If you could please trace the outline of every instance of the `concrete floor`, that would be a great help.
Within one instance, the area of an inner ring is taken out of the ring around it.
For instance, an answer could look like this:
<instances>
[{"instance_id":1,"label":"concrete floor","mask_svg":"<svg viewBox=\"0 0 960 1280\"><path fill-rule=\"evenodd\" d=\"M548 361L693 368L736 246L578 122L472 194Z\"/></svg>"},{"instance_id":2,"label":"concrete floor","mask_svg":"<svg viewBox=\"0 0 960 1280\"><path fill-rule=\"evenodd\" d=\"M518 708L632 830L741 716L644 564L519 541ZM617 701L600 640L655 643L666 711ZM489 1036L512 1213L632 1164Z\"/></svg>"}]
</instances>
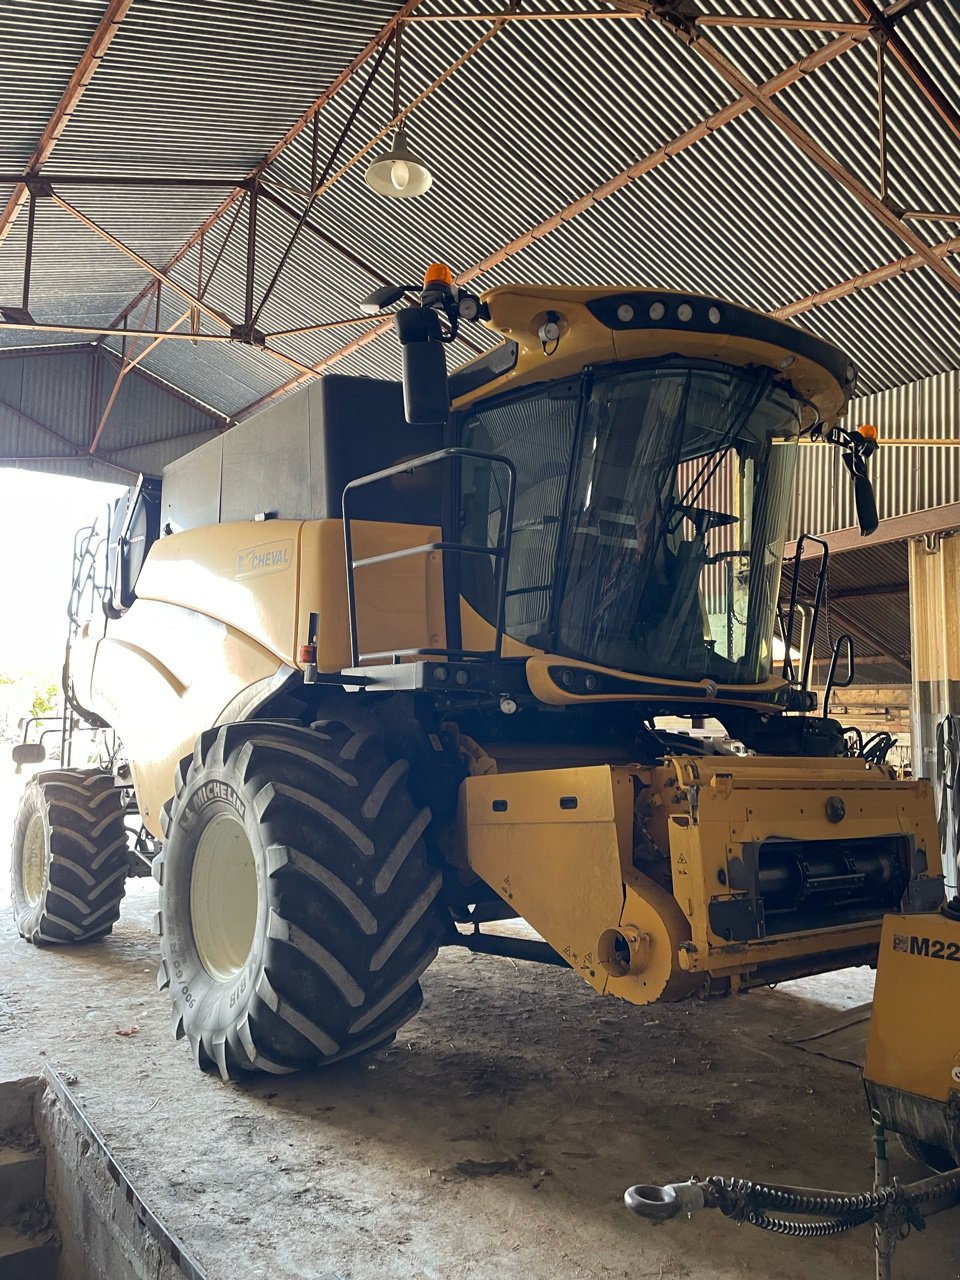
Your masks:
<instances>
[{"instance_id":1,"label":"concrete floor","mask_svg":"<svg viewBox=\"0 0 960 1280\"><path fill-rule=\"evenodd\" d=\"M735 1225L715 1213L654 1228L629 1215L620 1201L627 1184L720 1173L851 1190L868 1188L872 1172L867 1114L856 1069L786 1047L780 1039L816 1030L833 1011L869 999L871 974L856 970L715 1003L637 1008L598 998L570 972L446 951L424 977L425 1007L392 1047L360 1065L302 1077L266 1078L228 1087L195 1071L185 1043L171 1040L167 998L154 988L156 950L149 923L157 896L150 880L130 882L120 925L106 942L70 950L35 950L18 940L5 907L0 926L0 1079L32 1073L46 1060L64 1073L149 1202L206 1267L210 1280L318 1280L330 1273L345 1280L579 1280L584 1277L642 1280L864 1280L874 1274L869 1229L826 1241L793 1241ZM896 1280L959 1280L960 1212L938 1218L897 1249ZM0 824L8 831L12 788L23 780L0 780ZM894 1147L894 1171L907 1180L923 1172Z\"/></svg>"}]
</instances>

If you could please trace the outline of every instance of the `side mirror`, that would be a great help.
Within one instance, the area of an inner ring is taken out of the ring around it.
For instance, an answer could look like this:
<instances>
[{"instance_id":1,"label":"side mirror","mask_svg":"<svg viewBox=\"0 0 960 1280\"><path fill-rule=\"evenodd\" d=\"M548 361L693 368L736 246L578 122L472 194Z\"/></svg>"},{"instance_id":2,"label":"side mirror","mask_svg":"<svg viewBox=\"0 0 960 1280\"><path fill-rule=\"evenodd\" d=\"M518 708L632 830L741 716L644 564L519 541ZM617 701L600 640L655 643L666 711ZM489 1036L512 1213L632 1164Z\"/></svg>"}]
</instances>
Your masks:
<instances>
[{"instance_id":1,"label":"side mirror","mask_svg":"<svg viewBox=\"0 0 960 1280\"><path fill-rule=\"evenodd\" d=\"M844 452L842 455L844 463L853 480L856 514L862 537L876 532L879 522L875 496L872 483L867 472L864 458L852 452Z\"/></svg>"},{"instance_id":2,"label":"side mirror","mask_svg":"<svg viewBox=\"0 0 960 1280\"><path fill-rule=\"evenodd\" d=\"M12 748L12 758L17 767L16 772L20 772L22 765L42 763L46 757L45 749L41 743L21 743Z\"/></svg>"},{"instance_id":3,"label":"side mirror","mask_svg":"<svg viewBox=\"0 0 960 1280\"><path fill-rule=\"evenodd\" d=\"M403 384L405 417L410 425L444 425L449 413L449 390L443 334L437 312L417 307L409 307L395 314L394 320L402 351Z\"/></svg>"}]
</instances>

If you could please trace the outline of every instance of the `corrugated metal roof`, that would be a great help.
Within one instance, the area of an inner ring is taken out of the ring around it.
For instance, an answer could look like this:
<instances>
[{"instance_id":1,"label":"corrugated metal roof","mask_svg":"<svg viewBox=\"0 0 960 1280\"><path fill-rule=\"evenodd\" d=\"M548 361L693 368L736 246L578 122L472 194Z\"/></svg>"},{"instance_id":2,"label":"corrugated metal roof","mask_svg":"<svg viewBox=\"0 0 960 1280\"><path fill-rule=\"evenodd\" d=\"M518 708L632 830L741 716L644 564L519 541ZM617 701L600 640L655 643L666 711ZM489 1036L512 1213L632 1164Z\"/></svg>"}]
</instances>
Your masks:
<instances>
[{"instance_id":1,"label":"corrugated metal roof","mask_svg":"<svg viewBox=\"0 0 960 1280\"><path fill-rule=\"evenodd\" d=\"M124 483L135 479L139 471L155 474L184 451L184 441L191 448L225 428L225 422L137 369L126 374L117 397L117 415L108 420L95 458L89 454L89 446L112 391L120 367L115 357L97 346L87 345L5 353L0 357L0 463L13 466L19 458L28 469Z\"/></svg>"},{"instance_id":2,"label":"corrugated metal roof","mask_svg":"<svg viewBox=\"0 0 960 1280\"><path fill-rule=\"evenodd\" d=\"M274 0L270 4L239 0L135 0L56 151L56 171L74 173L97 171L130 175L236 177L252 169L313 100L392 15L398 5L388 0L365 0L360 4L342 0ZM185 224L184 237L194 228Z\"/></svg>"},{"instance_id":3,"label":"corrugated metal roof","mask_svg":"<svg viewBox=\"0 0 960 1280\"><path fill-rule=\"evenodd\" d=\"M53 112L100 20L104 7L103 0L8 0L0 13L0 44L4 74L3 139L3 165L20 170L29 163L42 131Z\"/></svg>"},{"instance_id":4,"label":"corrugated metal roof","mask_svg":"<svg viewBox=\"0 0 960 1280\"><path fill-rule=\"evenodd\" d=\"M303 233L259 326L283 329L351 314L373 276L404 278L438 256L464 272L736 100L728 83L657 21L620 20L508 22L412 112L409 134L436 174L430 194L412 203L382 201L363 184L363 159L318 200L312 216L322 231L367 263L368 271L308 231ZM754 109L560 222L478 278L481 287L509 280L657 284L720 294L761 309L777 308L910 253L910 249ZM47 172L238 179L261 162L307 108L398 11L401 0L271 0L134 0L46 165ZM758 84L809 57L844 51L778 93L774 101L874 192L879 189L874 43L827 31L710 26L705 38ZM846 346L862 368L861 391L874 392L960 367L960 296L927 267L800 314L797 322ZM106 0L17 0L0 12L0 38L11 127L0 141L0 171L22 170L102 13ZM59 210L40 202L31 304L37 319L106 324L133 300L151 276ZM888 196L898 207L960 213L960 143L896 60L886 57ZM61 194L158 267L169 261L228 194L222 190L141 191L64 187ZM150 353L143 366L225 414L238 413L295 375L293 367L247 347L170 341ZM900 35L960 112L960 14L954 0L926 0L900 21ZM405 28L402 100L409 103L489 31L489 22L413 22ZM298 210L309 182L313 130L307 128L268 167L265 178ZM391 58L389 54L345 141L340 164L381 129L390 115ZM241 218L205 300L235 319L241 318L244 234ZM322 169L369 72L365 65L317 116L318 157ZM292 230L291 217L260 201L257 284L265 286ZM365 328L276 339L278 348L306 365L332 358ZM397 376L398 355L389 335L367 342L338 362L339 371ZM22 213L0 248L0 301L18 302L26 220ZM861 20L853 0L793 0L790 16L840 22ZM420 15L453 15L500 8L470 0L424 0ZM527 0L521 10L585 11L611 7L586 0ZM956 221L911 223L929 245L958 233ZM199 279L196 247L174 268L174 277L192 291ZM740 15L782 16L774 0L740 0ZM1 331L0 347L60 338ZM696 0L703 14L727 14L729 0ZM205 240L208 265L227 224L224 219ZM179 314L170 295L159 312L165 325Z\"/></svg>"}]
</instances>

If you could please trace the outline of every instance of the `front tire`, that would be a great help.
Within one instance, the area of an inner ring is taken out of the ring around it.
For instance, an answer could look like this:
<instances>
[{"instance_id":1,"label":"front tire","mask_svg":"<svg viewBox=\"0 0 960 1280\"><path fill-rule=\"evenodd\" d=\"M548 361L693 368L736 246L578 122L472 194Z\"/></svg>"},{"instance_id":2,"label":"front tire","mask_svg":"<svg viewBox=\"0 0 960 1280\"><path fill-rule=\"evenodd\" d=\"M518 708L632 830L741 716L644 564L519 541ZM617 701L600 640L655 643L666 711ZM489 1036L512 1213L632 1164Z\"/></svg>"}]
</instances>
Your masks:
<instances>
[{"instance_id":1,"label":"front tire","mask_svg":"<svg viewBox=\"0 0 960 1280\"><path fill-rule=\"evenodd\" d=\"M111 775L98 769L84 770L65 769L38 774L26 786L14 824L11 867L13 907L19 934L33 944L75 944L107 935L119 916L128 870L127 841L122 797Z\"/></svg>"},{"instance_id":2,"label":"front tire","mask_svg":"<svg viewBox=\"0 0 960 1280\"><path fill-rule=\"evenodd\" d=\"M372 734L329 722L309 728L287 722L248 721L205 732L178 771L175 796L164 811L164 846L154 865L160 883L161 989L170 987L176 1035L189 1037L199 1067L217 1067L225 1080L256 1070L280 1073L335 1062L387 1043L422 1004L418 979L436 955L442 922L436 901L443 879L429 864L424 839L431 812L414 807L404 784L406 765L388 760Z\"/></svg>"}]
</instances>

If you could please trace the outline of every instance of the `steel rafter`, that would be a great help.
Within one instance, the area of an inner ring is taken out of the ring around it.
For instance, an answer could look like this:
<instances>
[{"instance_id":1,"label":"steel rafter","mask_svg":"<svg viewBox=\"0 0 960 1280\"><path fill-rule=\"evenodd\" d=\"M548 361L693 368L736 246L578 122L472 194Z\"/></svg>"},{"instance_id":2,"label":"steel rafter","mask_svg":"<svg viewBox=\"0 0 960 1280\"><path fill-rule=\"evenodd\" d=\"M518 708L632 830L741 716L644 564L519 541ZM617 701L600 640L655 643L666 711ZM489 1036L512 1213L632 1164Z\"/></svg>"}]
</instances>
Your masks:
<instances>
[{"instance_id":1,"label":"steel rafter","mask_svg":"<svg viewBox=\"0 0 960 1280\"><path fill-rule=\"evenodd\" d=\"M362 147L351 156L336 170L320 181L310 194L310 206L358 163L390 132L394 129L465 64L481 48L500 31L512 12L519 6L522 0L510 0L507 9L482 36L475 41L406 106L400 110ZM250 176L246 184L250 194L248 214L248 242L246 260L245 313L242 330L247 339L253 335L254 312L252 302L252 277L256 243L255 216L252 211L255 193L259 194L260 182L268 166L299 133L319 107L315 105L272 151ZM399 25L417 5L410 0L371 43L365 56L350 65L354 72L363 61L393 36ZM266 348L270 354L298 369L302 376L311 376L317 366L309 366L275 349ZM172 283L165 273L197 242L198 236L188 243L163 270L147 267L156 278ZM128 315L156 285L144 289L125 311ZM216 216L205 225L208 229L230 205L226 201ZM323 104L332 96L332 88L324 95ZM334 84L345 83L347 77L343 74ZM178 287L181 296L188 296L183 289Z\"/></svg>"},{"instance_id":2,"label":"steel rafter","mask_svg":"<svg viewBox=\"0 0 960 1280\"><path fill-rule=\"evenodd\" d=\"M913 254L872 269L773 310L769 314L776 318L787 319L817 307L914 270L927 264L919 254ZM941 258L960 253L960 236L932 247L932 252Z\"/></svg>"},{"instance_id":3,"label":"steel rafter","mask_svg":"<svg viewBox=\"0 0 960 1280\"><path fill-rule=\"evenodd\" d=\"M882 11L870 0L854 0L865 19L859 23L698 13L685 0L655 5L648 0L613 0L619 10L561 14L517 12L521 0L515 0L501 13L416 15L420 0L408 0L251 173L231 184L191 180L92 179L104 185L232 185L232 193L162 268L153 266L57 194L54 202L154 276L107 330L83 326L6 325L10 328L150 338L150 345L134 358L125 357L112 400L124 376L165 338L205 341L250 340L266 297L255 307L252 296L253 255L256 245L256 202L266 197L279 206L280 198L268 192L268 167L303 130L314 124L314 140L310 190L302 193L310 202L302 214L288 204L285 211L298 222L294 237L304 228L324 240L332 249L373 278L384 277L308 220L312 204L509 21L617 19L657 21L704 59L738 96L735 101L513 240L460 275L461 282L469 282L749 110L756 108L823 170L840 183L879 221L914 251L910 255L867 271L771 312L778 316L794 315L924 265L960 291L960 277L945 260L960 248L960 237L931 247L903 223L906 217L934 216L891 209L884 198L883 169L879 198L855 178L770 99L782 89L871 37L894 54L894 20L926 0L897 0ZM494 25L335 173L318 176L316 122L323 107L373 55L380 54L401 27L419 22L481 20ZM756 85L703 36L703 29L713 26L778 27L837 32L837 37L764 84ZM203 301L244 201L248 204L247 290L244 323L241 327ZM261 340L354 324L370 324L369 316L291 328L256 337L259 349L297 370L297 375L241 412L246 415L377 339L393 321L388 317L312 366L265 345ZM146 300L155 295L166 285L191 305L168 330L142 325L117 329ZM184 288L167 274L199 243L200 259L196 293ZM232 213L232 221L203 284L203 239L221 219ZM189 316L194 331L201 311L226 330L222 335L175 332ZM19 183L29 195L35 173L20 175ZM95 448L110 408L109 404L90 448ZM115 0L107 10L130 7ZM25 280L25 308L29 284L28 269Z\"/></svg>"},{"instance_id":4,"label":"steel rafter","mask_svg":"<svg viewBox=\"0 0 960 1280\"><path fill-rule=\"evenodd\" d=\"M459 283L470 283L595 205L717 131L751 109L754 103L745 97L740 97L539 223L458 275ZM871 36L869 28L860 25L857 31L844 33L798 61L757 88L758 95L771 97L836 58L856 47ZM393 317L387 317L360 336L314 365L311 373L292 378L241 411L241 418L249 415L377 339L391 326Z\"/></svg>"},{"instance_id":5,"label":"steel rafter","mask_svg":"<svg viewBox=\"0 0 960 1280\"><path fill-rule=\"evenodd\" d=\"M218 334L199 332L183 332L134 326L109 327L105 326L18 321L10 322L2 321L0 325L0 332L7 330L44 333L86 334L93 338L113 336L123 339L136 338L179 339L193 343L240 343L244 340L235 333L226 332ZM286 336L293 332L320 331L370 323L370 315L362 315L304 326L302 330L290 330L264 335L265 338ZM282 359L286 357L272 349L258 344L257 349ZM7 352L0 352L0 357L5 356Z\"/></svg>"},{"instance_id":6,"label":"steel rafter","mask_svg":"<svg viewBox=\"0 0 960 1280\"><path fill-rule=\"evenodd\" d=\"M308 216L303 222L304 229L366 275L379 286L393 283L385 275L355 251L333 237ZM266 185L260 185L260 197L273 205L296 223L301 216L300 211ZM266 335L274 338L308 332L330 326L319 324L299 327ZM460 333L456 341L475 354L482 354L485 349ZM369 323L369 316L363 319Z\"/></svg>"},{"instance_id":7,"label":"steel rafter","mask_svg":"<svg viewBox=\"0 0 960 1280\"><path fill-rule=\"evenodd\" d=\"M246 185L260 178L265 171L317 116L364 65L368 58L376 54L382 44L391 39L398 24L418 8L423 0L407 0L397 12L337 76L271 150L245 177ZM192 234L184 244L161 268L165 274L170 272L235 205L245 192L238 189L231 193L211 215ZM146 286L115 319L114 326L138 307L144 297L153 292L157 286L153 281Z\"/></svg>"},{"instance_id":8,"label":"steel rafter","mask_svg":"<svg viewBox=\"0 0 960 1280\"><path fill-rule=\"evenodd\" d=\"M390 120L344 163L316 186L310 195L313 201L330 189L358 163L368 155L383 139L400 125L428 98L459 70L509 22L512 12L521 4L523 0L509 0L508 9L495 20L491 28L475 41L404 107L394 113Z\"/></svg>"},{"instance_id":9,"label":"steel rafter","mask_svg":"<svg viewBox=\"0 0 960 1280\"><path fill-rule=\"evenodd\" d=\"M876 656L886 660L898 666L909 674L911 669L908 656L895 653L890 649L888 643L882 640L872 631L856 620L850 617L846 610L835 608L831 596L829 608L831 617L855 637L876 650Z\"/></svg>"},{"instance_id":10,"label":"steel rafter","mask_svg":"<svg viewBox=\"0 0 960 1280\"><path fill-rule=\"evenodd\" d=\"M98 444L123 383L130 372L153 350L163 341L164 337L156 337L136 355L128 355L124 352L122 363L107 401L91 439L88 452L92 455L96 453ZM167 334L176 330L184 321L194 316L194 308L190 307L177 318L167 329Z\"/></svg>"},{"instance_id":11,"label":"steel rafter","mask_svg":"<svg viewBox=\"0 0 960 1280\"><path fill-rule=\"evenodd\" d=\"M255 242L256 230L255 213L248 228L247 273L247 312L243 326L237 326L229 317L209 306L199 297L192 293L52 190L48 196L55 204L155 278L158 287L163 284L190 304L191 309L203 314L227 331L222 335L204 334L197 331L181 334L174 331L148 330L142 327L134 330L128 326L98 330L100 338L114 332L125 338L132 336L160 339L183 338L192 342L225 340L249 342L251 333L252 295L250 280L252 269L252 247ZM310 374L311 366L266 344L266 334L256 344L258 348L275 359L297 370L299 375ZM7 323L6 328L77 333L92 331L82 326L48 326L37 323ZM367 316L326 322L312 327L316 329L338 327L366 322ZM93 435L90 451L94 451L113 403L113 398ZM250 209L255 210L256 188L250 191Z\"/></svg>"},{"instance_id":12,"label":"steel rafter","mask_svg":"<svg viewBox=\"0 0 960 1280\"><path fill-rule=\"evenodd\" d=\"M247 196L247 240L245 270L244 315L242 325L236 325L227 317L212 309L169 276L169 271L202 237L229 208L240 192L236 191L163 269L155 267L58 195L52 196L60 206L151 274L155 278L120 315L118 321L130 315L143 300L165 284L229 331L229 336L250 342L256 336L258 346L272 356L298 370L297 379L313 376L316 368L260 342L254 326L276 278L255 310L253 298L253 279L256 249L256 217L262 177L267 168L369 56L378 51L379 58L406 18L421 1L409 0L359 56L244 181L244 192ZM502 28L502 22L499 18L487 32L477 40L405 108L396 112L390 122L336 171L323 177L312 192L306 212L300 216L294 238L303 227L315 201L361 159L391 130L437 89ZM312 331L358 321L347 320L318 324L307 327ZM521 0L510 0L505 17L520 5ZM163 335L155 331L144 335L162 339Z\"/></svg>"},{"instance_id":13,"label":"steel rafter","mask_svg":"<svg viewBox=\"0 0 960 1280\"><path fill-rule=\"evenodd\" d=\"M129 258L140 268L154 277L155 281L166 286L173 292L192 305L199 308L210 320L230 330L235 326L228 316L209 306L173 279L163 270L155 266L61 196L55 191L51 190L49 197L56 205L114 248Z\"/></svg>"},{"instance_id":14,"label":"steel rafter","mask_svg":"<svg viewBox=\"0 0 960 1280\"><path fill-rule=\"evenodd\" d=\"M879 197L873 193L782 109L771 101L763 86L756 85L699 32L695 21L658 7L648 10L651 17L707 63L736 93L759 111L811 161L847 191L889 231L910 246L917 255L956 292L960 293L960 276ZM613 0L618 4L628 4L628 0Z\"/></svg>"},{"instance_id":15,"label":"steel rafter","mask_svg":"<svg viewBox=\"0 0 960 1280\"><path fill-rule=\"evenodd\" d=\"M895 20L899 6L894 5L883 11L871 0L853 0L854 4L875 30L880 45L887 48L938 114L956 139L960 140L960 115L913 53L905 46L897 30ZM918 0L924 4L928 0Z\"/></svg>"},{"instance_id":16,"label":"steel rafter","mask_svg":"<svg viewBox=\"0 0 960 1280\"><path fill-rule=\"evenodd\" d=\"M507 21L511 23L542 22L563 22L643 20L648 16L646 11L625 9L621 11L604 10L567 12L561 11L545 11L507 14L486 11L469 13L415 15L404 20L404 25L431 23L498 22ZM701 14L697 20L699 25L761 29L803 30L827 32L857 31L863 29L867 24L856 22L753 15Z\"/></svg>"},{"instance_id":17,"label":"steel rafter","mask_svg":"<svg viewBox=\"0 0 960 1280\"><path fill-rule=\"evenodd\" d=\"M85 91L132 4L134 0L110 0L91 39L79 61L57 106L43 131L24 174L18 176L17 184L0 217L0 245L4 241L28 197L28 187L22 179L37 174L45 164Z\"/></svg>"},{"instance_id":18,"label":"steel rafter","mask_svg":"<svg viewBox=\"0 0 960 1280\"><path fill-rule=\"evenodd\" d=\"M272 275L249 321L251 326L255 325L267 304L319 196L324 181L330 173L369 92L389 48L393 46L395 59L399 59L399 40L402 27L398 24L390 41L385 41L374 59L369 72L357 95L324 166L323 172L318 182L313 175L316 165L316 148L314 148L312 166L313 190L276 265ZM251 273L248 282L252 307L253 278ZM252 269L253 260L252 250L248 250L248 266ZM258 194L260 182L253 189L253 195Z\"/></svg>"},{"instance_id":19,"label":"steel rafter","mask_svg":"<svg viewBox=\"0 0 960 1280\"><path fill-rule=\"evenodd\" d=\"M0 397L0 413L5 412L10 413L36 430L54 439L68 451L66 454L60 453L30 459L14 457L0 457L0 464L29 462L49 462L67 457L81 459L87 456L83 447L78 445L54 429ZM97 459L102 463L126 474L137 474L130 469L102 458Z\"/></svg>"}]
</instances>

